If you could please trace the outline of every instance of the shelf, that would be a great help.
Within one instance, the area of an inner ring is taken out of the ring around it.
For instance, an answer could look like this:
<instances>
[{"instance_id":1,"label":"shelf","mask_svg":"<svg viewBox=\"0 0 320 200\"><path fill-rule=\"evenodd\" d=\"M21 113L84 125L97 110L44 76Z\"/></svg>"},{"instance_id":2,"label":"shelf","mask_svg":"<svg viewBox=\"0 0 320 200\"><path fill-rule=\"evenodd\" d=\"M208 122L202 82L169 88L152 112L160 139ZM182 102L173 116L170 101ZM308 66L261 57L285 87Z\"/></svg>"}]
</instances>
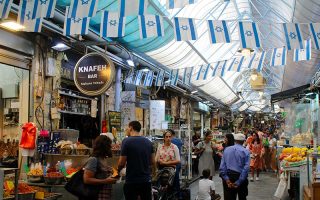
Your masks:
<instances>
[{"instance_id":1,"label":"shelf","mask_svg":"<svg viewBox=\"0 0 320 200\"><path fill-rule=\"evenodd\" d=\"M68 96L80 99L91 100L96 100L91 98L81 96L74 94L70 94L59 90L59 94L61 95Z\"/></svg>"},{"instance_id":2,"label":"shelf","mask_svg":"<svg viewBox=\"0 0 320 200\"><path fill-rule=\"evenodd\" d=\"M73 154L69 155L63 154L54 154L46 153L42 153L43 155L50 156L62 156L77 157L88 157L91 155L79 155Z\"/></svg>"},{"instance_id":3,"label":"shelf","mask_svg":"<svg viewBox=\"0 0 320 200\"><path fill-rule=\"evenodd\" d=\"M50 188L51 187L63 187L66 185L64 184L55 185L51 185L44 183L33 183L27 182L27 184L31 186L46 187Z\"/></svg>"},{"instance_id":4,"label":"shelf","mask_svg":"<svg viewBox=\"0 0 320 200\"><path fill-rule=\"evenodd\" d=\"M19 168L0 168L0 171L8 171L19 170Z\"/></svg>"},{"instance_id":5,"label":"shelf","mask_svg":"<svg viewBox=\"0 0 320 200\"><path fill-rule=\"evenodd\" d=\"M90 115L88 114L80 113L76 112L68 111L58 109L58 112L66 114L79 115L85 116L86 115Z\"/></svg>"}]
</instances>

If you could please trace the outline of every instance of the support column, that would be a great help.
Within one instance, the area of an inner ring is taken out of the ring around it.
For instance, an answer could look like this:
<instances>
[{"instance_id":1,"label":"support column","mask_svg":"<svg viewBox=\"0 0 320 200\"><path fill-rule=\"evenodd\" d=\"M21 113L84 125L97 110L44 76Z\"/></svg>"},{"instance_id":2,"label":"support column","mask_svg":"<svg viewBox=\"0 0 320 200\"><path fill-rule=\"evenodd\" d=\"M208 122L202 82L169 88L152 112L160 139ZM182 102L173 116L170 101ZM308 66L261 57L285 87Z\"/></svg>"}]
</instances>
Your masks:
<instances>
[{"instance_id":1,"label":"support column","mask_svg":"<svg viewBox=\"0 0 320 200\"><path fill-rule=\"evenodd\" d=\"M203 113L200 114L201 126L201 138L205 137L204 136L204 119L203 115L204 117Z\"/></svg>"},{"instance_id":2,"label":"support column","mask_svg":"<svg viewBox=\"0 0 320 200\"><path fill-rule=\"evenodd\" d=\"M115 84L115 111L116 111L120 112L121 96L121 67L119 66L116 67Z\"/></svg>"}]
</instances>

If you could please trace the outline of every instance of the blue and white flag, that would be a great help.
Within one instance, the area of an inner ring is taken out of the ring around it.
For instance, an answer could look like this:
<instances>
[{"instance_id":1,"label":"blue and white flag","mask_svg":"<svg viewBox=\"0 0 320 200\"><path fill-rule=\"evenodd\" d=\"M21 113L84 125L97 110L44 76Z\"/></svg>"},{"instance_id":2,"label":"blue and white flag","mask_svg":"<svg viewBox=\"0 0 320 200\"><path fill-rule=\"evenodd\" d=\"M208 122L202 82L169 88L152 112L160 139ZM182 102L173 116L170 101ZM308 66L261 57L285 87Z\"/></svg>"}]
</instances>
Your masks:
<instances>
[{"instance_id":1,"label":"blue and white flag","mask_svg":"<svg viewBox=\"0 0 320 200\"><path fill-rule=\"evenodd\" d=\"M161 16L155 15L139 15L138 17L140 29L140 38L157 37L159 37L164 36L164 32L163 19Z\"/></svg>"},{"instance_id":2,"label":"blue and white flag","mask_svg":"<svg viewBox=\"0 0 320 200\"><path fill-rule=\"evenodd\" d=\"M309 26L310 31L312 38L311 36L314 46L315 49L320 50L320 23L310 23Z\"/></svg>"},{"instance_id":3,"label":"blue and white flag","mask_svg":"<svg viewBox=\"0 0 320 200\"><path fill-rule=\"evenodd\" d=\"M21 31L30 32L41 32L42 24L43 19L42 18L39 18L35 19L29 19L31 20L26 19L24 20L24 24L20 24L24 26L24 29Z\"/></svg>"},{"instance_id":4,"label":"blue and white flag","mask_svg":"<svg viewBox=\"0 0 320 200\"><path fill-rule=\"evenodd\" d=\"M281 66L286 65L287 59L287 48L285 47L281 48L274 48L272 52L270 64L270 66Z\"/></svg>"},{"instance_id":5,"label":"blue and white flag","mask_svg":"<svg viewBox=\"0 0 320 200\"><path fill-rule=\"evenodd\" d=\"M164 70L160 70L157 75L156 79L155 86L163 86L164 76L165 71Z\"/></svg>"},{"instance_id":6,"label":"blue and white flag","mask_svg":"<svg viewBox=\"0 0 320 200\"><path fill-rule=\"evenodd\" d=\"M305 41L305 47L307 48L303 49L295 49L294 52L294 62L303 61L311 60L311 41L310 39Z\"/></svg>"},{"instance_id":7,"label":"blue and white flag","mask_svg":"<svg viewBox=\"0 0 320 200\"><path fill-rule=\"evenodd\" d=\"M125 33L125 17L119 17L119 16L118 12L114 12L104 11L102 14L101 22L100 27L100 37L123 37Z\"/></svg>"},{"instance_id":8,"label":"blue and white flag","mask_svg":"<svg viewBox=\"0 0 320 200\"><path fill-rule=\"evenodd\" d=\"M184 69L183 79L183 83L187 85L190 85L193 71L193 67L189 67Z\"/></svg>"},{"instance_id":9,"label":"blue and white flag","mask_svg":"<svg viewBox=\"0 0 320 200\"><path fill-rule=\"evenodd\" d=\"M239 32L241 44L241 48L260 48L261 46L261 44L259 34L259 30L257 25L253 22L240 22L238 23L239 27Z\"/></svg>"},{"instance_id":10,"label":"blue and white flag","mask_svg":"<svg viewBox=\"0 0 320 200\"><path fill-rule=\"evenodd\" d=\"M196 80L206 80L209 70L211 65L209 64L204 64L206 65L201 65L199 70L197 74Z\"/></svg>"},{"instance_id":11,"label":"blue and white flag","mask_svg":"<svg viewBox=\"0 0 320 200\"><path fill-rule=\"evenodd\" d=\"M53 18L56 4L56 0L21 0L20 5L19 3L18 21L20 24L24 24L24 21L27 16L28 18L27 20L31 19L44 18Z\"/></svg>"},{"instance_id":12,"label":"blue and white flag","mask_svg":"<svg viewBox=\"0 0 320 200\"><path fill-rule=\"evenodd\" d=\"M182 8L187 5L192 4L193 4L197 1L195 0L167 0L166 3L166 5L167 9Z\"/></svg>"},{"instance_id":13,"label":"blue and white flag","mask_svg":"<svg viewBox=\"0 0 320 200\"><path fill-rule=\"evenodd\" d=\"M99 0L72 0L71 3L70 7L70 11L68 15L68 18L76 18L91 17L95 16L97 11L98 1Z\"/></svg>"},{"instance_id":14,"label":"blue and white flag","mask_svg":"<svg viewBox=\"0 0 320 200\"><path fill-rule=\"evenodd\" d=\"M242 57L236 57L232 59L228 69L228 71L233 71L240 72L245 60L245 56L240 56Z\"/></svg>"},{"instance_id":15,"label":"blue and white flag","mask_svg":"<svg viewBox=\"0 0 320 200\"><path fill-rule=\"evenodd\" d=\"M129 84L133 84L134 73L130 72L132 73L128 74L128 78L127 76L126 79L125 78L124 83Z\"/></svg>"},{"instance_id":16,"label":"blue and white flag","mask_svg":"<svg viewBox=\"0 0 320 200\"><path fill-rule=\"evenodd\" d=\"M212 44L221 43L230 43L231 41L231 39L228 27L226 21L222 20L223 21L217 20L208 20L207 22L210 41Z\"/></svg>"},{"instance_id":17,"label":"blue and white flag","mask_svg":"<svg viewBox=\"0 0 320 200\"><path fill-rule=\"evenodd\" d=\"M140 71L137 71L136 77L134 83L134 85L138 85L136 86L141 85L141 83L144 73L142 70L138 70Z\"/></svg>"},{"instance_id":18,"label":"blue and white flag","mask_svg":"<svg viewBox=\"0 0 320 200\"><path fill-rule=\"evenodd\" d=\"M230 0L220 0L221 4L222 3L228 2L229 4Z\"/></svg>"},{"instance_id":19,"label":"blue and white flag","mask_svg":"<svg viewBox=\"0 0 320 200\"><path fill-rule=\"evenodd\" d=\"M223 61L220 61L215 64L214 67L212 75L212 77L217 76L223 77L225 72L227 60Z\"/></svg>"},{"instance_id":20,"label":"blue and white flag","mask_svg":"<svg viewBox=\"0 0 320 200\"><path fill-rule=\"evenodd\" d=\"M63 34L67 36L79 34L80 35L84 35L88 34L90 18L86 17L82 18L71 18L65 17L64 28L64 30ZM66 10L66 14L68 13L69 8L67 6Z\"/></svg>"},{"instance_id":21,"label":"blue and white flag","mask_svg":"<svg viewBox=\"0 0 320 200\"><path fill-rule=\"evenodd\" d=\"M177 85L179 74L179 69L172 69L170 75L170 85Z\"/></svg>"},{"instance_id":22,"label":"blue and white flag","mask_svg":"<svg viewBox=\"0 0 320 200\"><path fill-rule=\"evenodd\" d=\"M263 67L264 62L266 54L266 52L264 51L255 53L250 57L249 62L247 66L248 69L255 69L260 72Z\"/></svg>"},{"instance_id":23,"label":"blue and white flag","mask_svg":"<svg viewBox=\"0 0 320 200\"><path fill-rule=\"evenodd\" d=\"M146 14L148 4L148 0L118 0L119 6L118 6L120 14L121 17L125 16L134 15L142 15Z\"/></svg>"},{"instance_id":24,"label":"blue and white flag","mask_svg":"<svg viewBox=\"0 0 320 200\"><path fill-rule=\"evenodd\" d=\"M11 8L12 2L14 0L0 0L0 19L5 19L7 18Z\"/></svg>"},{"instance_id":25,"label":"blue and white flag","mask_svg":"<svg viewBox=\"0 0 320 200\"><path fill-rule=\"evenodd\" d=\"M149 87L152 85L154 72L150 70L150 71L147 72L145 76L144 82L144 86Z\"/></svg>"},{"instance_id":26,"label":"blue and white flag","mask_svg":"<svg viewBox=\"0 0 320 200\"><path fill-rule=\"evenodd\" d=\"M179 18L175 17L174 20L174 26L175 32L174 30L176 42L177 41L181 41L196 40L197 38L197 32L196 32L194 19L190 18Z\"/></svg>"},{"instance_id":27,"label":"blue and white flag","mask_svg":"<svg viewBox=\"0 0 320 200\"><path fill-rule=\"evenodd\" d=\"M290 50L297 48L304 49L303 38L301 33L300 26L298 23L284 23L283 26L283 30L285 38L287 48Z\"/></svg>"}]
</instances>

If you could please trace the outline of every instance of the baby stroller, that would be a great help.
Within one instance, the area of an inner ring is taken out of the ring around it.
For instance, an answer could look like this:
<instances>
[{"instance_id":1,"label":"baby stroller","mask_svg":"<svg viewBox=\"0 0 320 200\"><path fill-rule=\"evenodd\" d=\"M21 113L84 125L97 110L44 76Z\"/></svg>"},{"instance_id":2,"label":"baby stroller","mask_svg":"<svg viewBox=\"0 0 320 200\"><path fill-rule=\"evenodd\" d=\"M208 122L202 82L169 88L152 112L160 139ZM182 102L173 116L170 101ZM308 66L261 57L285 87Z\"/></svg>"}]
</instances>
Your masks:
<instances>
[{"instance_id":1,"label":"baby stroller","mask_svg":"<svg viewBox=\"0 0 320 200\"><path fill-rule=\"evenodd\" d=\"M156 200L170 200L175 199L175 195L173 191L173 184L175 173L176 172L175 168L170 167L166 167L162 169L157 173L157 175L156 182L154 187L153 188L153 199Z\"/></svg>"}]
</instances>

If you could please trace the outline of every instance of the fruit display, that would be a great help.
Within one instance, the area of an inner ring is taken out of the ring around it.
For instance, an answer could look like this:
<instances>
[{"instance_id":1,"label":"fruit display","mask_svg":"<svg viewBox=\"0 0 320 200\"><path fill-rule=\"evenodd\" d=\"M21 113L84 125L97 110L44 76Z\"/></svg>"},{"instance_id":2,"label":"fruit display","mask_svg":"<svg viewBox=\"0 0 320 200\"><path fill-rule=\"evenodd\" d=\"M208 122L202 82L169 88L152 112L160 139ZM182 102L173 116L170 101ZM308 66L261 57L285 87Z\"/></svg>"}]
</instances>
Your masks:
<instances>
[{"instance_id":1,"label":"fruit display","mask_svg":"<svg viewBox=\"0 0 320 200\"><path fill-rule=\"evenodd\" d=\"M287 167L297 166L302 165L306 163L306 159L308 148L302 147L304 148L294 147L289 147L283 149L281 154L280 155L279 160L282 161L282 166Z\"/></svg>"},{"instance_id":2,"label":"fruit display","mask_svg":"<svg viewBox=\"0 0 320 200\"><path fill-rule=\"evenodd\" d=\"M66 171L68 175L69 175L78 171L79 169L71 167L66 170Z\"/></svg>"},{"instance_id":3,"label":"fruit display","mask_svg":"<svg viewBox=\"0 0 320 200\"><path fill-rule=\"evenodd\" d=\"M33 187L32 187L25 183L19 183L18 186L18 193L21 194L33 193L36 192Z\"/></svg>"},{"instance_id":4,"label":"fruit display","mask_svg":"<svg viewBox=\"0 0 320 200\"><path fill-rule=\"evenodd\" d=\"M58 178L63 177L63 174L59 172L51 172L47 173L48 174L44 177L51 178Z\"/></svg>"},{"instance_id":5,"label":"fruit display","mask_svg":"<svg viewBox=\"0 0 320 200\"><path fill-rule=\"evenodd\" d=\"M111 147L112 151L120 151L121 149L121 144L112 144Z\"/></svg>"}]
</instances>

